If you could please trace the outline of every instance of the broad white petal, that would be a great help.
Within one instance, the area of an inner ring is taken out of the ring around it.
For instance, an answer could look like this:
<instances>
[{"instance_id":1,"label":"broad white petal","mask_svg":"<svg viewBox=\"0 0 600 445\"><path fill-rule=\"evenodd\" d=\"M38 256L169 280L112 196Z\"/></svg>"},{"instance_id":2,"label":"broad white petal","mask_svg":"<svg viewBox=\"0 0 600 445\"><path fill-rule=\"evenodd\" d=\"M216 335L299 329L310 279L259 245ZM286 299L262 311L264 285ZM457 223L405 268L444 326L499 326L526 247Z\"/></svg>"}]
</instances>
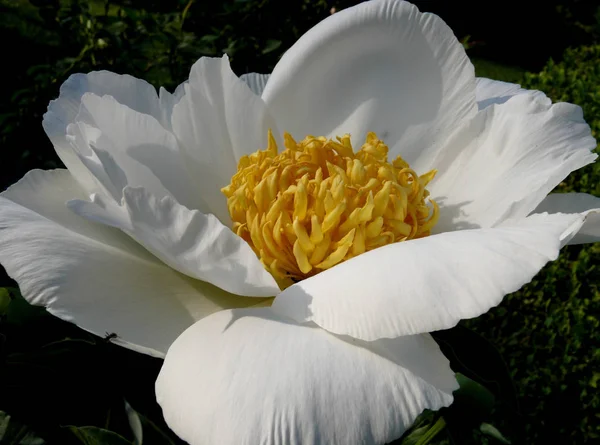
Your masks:
<instances>
[{"instance_id":1,"label":"broad white petal","mask_svg":"<svg viewBox=\"0 0 600 445\"><path fill-rule=\"evenodd\" d=\"M277 135L277 129L275 123L270 116L262 99L251 91L249 87L232 72L226 55L222 58L201 58L191 69L189 83L184 86L185 94L174 109L172 117L173 129L183 150L187 153L189 162L194 164L196 186L209 206L211 212L226 224L230 221L225 198L220 189L229 184L241 156L266 148L269 127Z\"/></svg>"},{"instance_id":2,"label":"broad white petal","mask_svg":"<svg viewBox=\"0 0 600 445\"><path fill-rule=\"evenodd\" d=\"M553 104L543 93L530 91L513 96L505 103L484 108L474 119L447 142L447 146L427 169L436 168L439 172L428 188L441 207L440 220L433 230L437 233L466 228L494 226L507 219L525 217L543 200L545 196L571 172L594 161L598 156L590 151L597 147L589 127L584 121L581 108L573 104L563 103Z\"/></svg>"},{"instance_id":3,"label":"broad white petal","mask_svg":"<svg viewBox=\"0 0 600 445\"><path fill-rule=\"evenodd\" d=\"M600 241L600 198L584 193L554 193L547 196L538 206L533 213L579 213L585 215L585 223L575 236L567 244L580 244Z\"/></svg>"},{"instance_id":4,"label":"broad white petal","mask_svg":"<svg viewBox=\"0 0 600 445\"><path fill-rule=\"evenodd\" d=\"M122 75L107 71L97 71L86 74L79 73L71 75L61 86L59 98L51 102L48 108L48 118L54 118L62 123L62 131L59 132L63 135L68 124L74 122L75 118L79 111L81 97L86 93L91 93L100 96L109 95L113 97L120 103L140 113L151 115L160 121L163 114L161 108L158 94L155 88L146 81L127 75Z\"/></svg>"},{"instance_id":5,"label":"broad white petal","mask_svg":"<svg viewBox=\"0 0 600 445\"><path fill-rule=\"evenodd\" d=\"M479 110L481 110L495 104L502 104L515 95L527 92L527 90L523 89L520 85L506 82L483 78L476 78L476 98Z\"/></svg>"},{"instance_id":6,"label":"broad white petal","mask_svg":"<svg viewBox=\"0 0 600 445\"><path fill-rule=\"evenodd\" d=\"M249 245L212 215L185 207L169 196L158 198L143 188L126 187L123 191L123 204L119 207L106 205L104 201L96 199L92 202L81 200L69 201L68 206L76 213L93 221L118 227L171 267L193 278L205 281L234 294L255 297L275 296L280 290L274 279L267 271Z\"/></svg>"},{"instance_id":7,"label":"broad white petal","mask_svg":"<svg viewBox=\"0 0 600 445\"><path fill-rule=\"evenodd\" d=\"M187 84L187 80L181 84L175 89L174 93L170 93L162 87L160 87L159 92L159 99L161 111L161 119L159 119L165 128L172 131L172 123L171 119L173 110L175 105L179 102L185 93L185 85Z\"/></svg>"},{"instance_id":8,"label":"broad white petal","mask_svg":"<svg viewBox=\"0 0 600 445\"><path fill-rule=\"evenodd\" d=\"M96 191L95 184L89 173L81 164L66 138L66 130L68 125L74 122L75 118L79 111L81 97L86 93L92 93L100 96L111 95L120 103L136 111L153 116L157 119L163 121L165 115L169 114L160 103L155 88L147 82L128 75L120 75L106 71L98 71L87 74L73 74L61 85L59 98L50 102L48 110L43 119L43 126L61 159L80 183L90 192Z\"/></svg>"},{"instance_id":9,"label":"broad white petal","mask_svg":"<svg viewBox=\"0 0 600 445\"><path fill-rule=\"evenodd\" d=\"M474 70L463 48L447 25L437 16L420 12L410 3L393 0L365 2L332 15L304 34L281 58L270 77L262 96L282 129L301 139L308 134L332 136L350 133L356 144L362 144L367 132L373 131L390 146L392 156L400 154L417 169L436 151L438 146L460 121L473 117L476 111Z\"/></svg>"},{"instance_id":10,"label":"broad white petal","mask_svg":"<svg viewBox=\"0 0 600 445\"><path fill-rule=\"evenodd\" d=\"M34 169L0 196L0 261L9 275L17 281L24 297L32 304L46 306L51 313L100 336L110 333L117 334L116 342L135 350L157 356L163 355L173 340L196 320L224 308L243 307L257 304L257 299L236 297L207 284L192 280L167 267L126 235L115 229L86 221L69 211L65 206L66 200L85 195L67 170L42 171Z\"/></svg>"},{"instance_id":11,"label":"broad white petal","mask_svg":"<svg viewBox=\"0 0 600 445\"><path fill-rule=\"evenodd\" d=\"M156 384L157 398L169 426L183 439L192 445L206 444L239 445L383 444L400 437L425 408L436 410L451 403L453 390L458 388L447 360L429 335L409 336L370 343L336 337L313 325L298 325L265 309L223 311L204 319L183 333L170 348Z\"/></svg>"},{"instance_id":12,"label":"broad white petal","mask_svg":"<svg viewBox=\"0 0 600 445\"><path fill-rule=\"evenodd\" d=\"M105 152L112 160L111 170L120 169L122 179L114 186L118 192L117 203L122 197L122 190L126 185L144 187L158 197L170 195L183 205L207 211L208 209L203 199L201 190L197 189L192 178L197 173L188 168L185 157L180 151L175 136L164 128L154 117L136 111L118 102L111 96L100 97L87 92L81 99L80 111L75 118L76 123L67 126L67 132L71 141L80 157L97 157L100 151ZM100 163L96 162L98 169L102 171L108 168L103 158ZM90 167L89 160L82 159L85 165ZM94 176L100 177L94 169Z\"/></svg>"},{"instance_id":13,"label":"broad white petal","mask_svg":"<svg viewBox=\"0 0 600 445\"><path fill-rule=\"evenodd\" d=\"M557 258L561 242L576 233L583 223L583 215L537 214L498 228L457 231L389 245L365 253L288 288L277 296L272 306L273 310L301 322L312 321L331 332L370 341L380 338L389 338L451 328L461 320L478 316L500 303L504 295L517 290L532 279L547 262Z\"/></svg>"},{"instance_id":14,"label":"broad white petal","mask_svg":"<svg viewBox=\"0 0 600 445\"><path fill-rule=\"evenodd\" d=\"M268 80L271 74L247 73L240 76L240 79L244 81L255 95L261 96L264 90Z\"/></svg>"}]
</instances>

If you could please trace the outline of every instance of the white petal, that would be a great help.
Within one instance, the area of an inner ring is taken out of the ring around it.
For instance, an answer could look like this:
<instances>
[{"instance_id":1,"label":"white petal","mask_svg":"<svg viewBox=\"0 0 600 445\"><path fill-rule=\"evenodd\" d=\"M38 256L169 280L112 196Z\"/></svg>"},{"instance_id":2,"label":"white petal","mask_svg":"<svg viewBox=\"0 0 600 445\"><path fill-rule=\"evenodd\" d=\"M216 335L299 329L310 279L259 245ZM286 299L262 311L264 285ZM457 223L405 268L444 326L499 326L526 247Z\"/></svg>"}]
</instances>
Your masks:
<instances>
[{"instance_id":1,"label":"white petal","mask_svg":"<svg viewBox=\"0 0 600 445\"><path fill-rule=\"evenodd\" d=\"M538 206L533 213L579 213L585 215L585 221L582 227L578 232L567 244L580 244L600 241L600 198L584 193L554 193L547 196Z\"/></svg>"},{"instance_id":2,"label":"white petal","mask_svg":"<svg viewBox=\"0 0 600 445\"><path fill-rule=\"evenodd\" d=\"M506 82L483 78L476 78L476 98L479 110L483 109L495 104L502 104L515 95L527 92L527 90L522 89L520 85Z\"/></svg>"},{"instance_id":3,"label":"white petal","mask_svg":"<svg viewBox=\"0 0 600 445\"><path fill-rule=\"evenodd\" d=\"M201 190L196 189L191 177L197 173L188 169L185 158L179 149L175 136L163 128L155 118L149 115L137 112L119 103L111 96L100 97L87 92L81 99L80 111L75 119L76 123L68 126L67 130L80 156L85 155L88 150L98 149L108 153L113 160L113 167L122 170L122 178L117 187L120 201L123 187L127 185L144 187L159 197L170 195L186 206L207 211L207 207L201 195ZM89 131L83 131L82 127L94 130L91 135ZM84 148L78 141L83 140Z\"/></svg>"},{"instance_id":4,"label":"white petal","mask_svg":"<svg viewBox=\"0 0 600 445\"><path fill-rule=\"evenodd\" d=\"M262 99L251 91L249 87L232 72L226 55L222 59L202 58L192 67L189 82L185 87L185 95L175 107L172 116L173 128L182 148L188 154L190 162L194 163L196 186L210 207L210 211L226 224L230 220L226 205L226 200L220 189L229 184L241 156L266 148L269 127L277 134L275 123L270 116Z\"/></svg>"},{"instance_id":5,"label":"white petal","mask_svg":"<svg viewBox=\"0 0 600 445\"><path fill-rule=\"evenodd\" d=\"M416 334L450 328L457 324L459 320L478 316L500 303L504 295L515 291L528 282L548 261L556 259L562 241L576 233L583 223L583 216L558 214L554 215L538 214L499 228L457 231L389 245L365 253L288 288L277 296L272 306L273 310L301 322L311 321L332 332L366 340Z\"/></svg>"},{"instance_id":6,"label":"white petal","mask_svg":"<svg viewBox=\"0 0 600 445\"><path fill-rule=\"evenodd\" d=\"M175 105L179 102L185 93L185 85L187 84L187 80L177 87L175 91L172 94L162 87L160 87L159 92L159 99L161 111L161 119L159 119L165 128L171 131L172 127L171 119L173 110Z\"/></svg>"},{"instance_id":7,"label":"white petal","mask_svg":"<svg viewBox=\"0 0 600 445\"><path fill-rule=\"evenodd\" d=\"M240 445L383 444L399 438L425 408L436 410L451 403L453 390L458 388L447 360L429 335L410 336L370 343L336 337L313 325L298 325L265 309L223 311L204 319L183 333L170 348L156 384L157 398L169 426L183 439L192 445L203 444Z\"/></svg>"},{"instance_id":8,"label":"white petal","mask_svg":"<svg viewBox=\"0 0 600 445\"><path fill-rule=\"evenodd\" d=\"M247 73L240 76L240 79L244 81L255 95L261 96L264 90L268 80L271 74Z\"/></svg>"},{"instance_id":9,"label":"white petal","mask_svg":"<svg viewBox=\"0 0 600 445\"><path fill-rule=\"evenodd\" d=\"M428 187L432 196L441 206L440 219L434 229L436 233L465 228L490 227L508 219L525 217L538 205L551 190L571 172L594 161L598 156L590 151L597 147L589 127L584 121L581 108L567 103L552 103L543 93L530 91L514 96L504 103L485 108L467 125L457 132L453 138L447 142L447 147L427 168L437 168L439 173Z\"/></svg>"},{"instance_id":10,"label":"white petal","mask_svg":"<svg viewBox=\"0 0 600 445\"><path fill-rule=\"evenodd\" d=\"M476 111L474 70L462 47L446 24L437 16L426 13L422 14L410 3L391 0L365 2L332 15L307 32L284 54L271 75L262 96L282 129L301 139L308 134L331 136L349 133L357 144L362 144L367 132L373 131L391 147L391 155L400 154L417 169L436 150L437 145L462 120L472 117Z\"/></svg>"},{"instance_id":11,"label":"white petal","mask_svg":"<svg viewBox=\"0 0 600 445\"><path fill-rule=\"evenodd\" d=\"M250 306L257 303L257 299L236 297L207 284L192 280L167 267L126 235L115 229L91 223L69 211L64 204L68 199L85 195L67 170L42 171L34 169L0 196L0 261L9 275L17 281L24 297L32 304L46 306L51 313L100 336L112 333L118 334L116 342L138 351L158 356L164 354L171 343L178 335L197 320L207 315L225 308Z\"/></svg>"},{"instance_id":12,"label":"white petal","mask_svg":"<svg viewBox=\"0 0 600 445\"><path fill-rule=\"evenodd\" d=\"M63 135L68 124L73 122L78 112L81 98L86 93L92 93L99 96L109 95L113 97L120 103L138 112L150 115L160 121L162 114L159 99L155 88L146 81L127 75L121 75L106 71L99 71L86 74L77 73L70 76L61 86L59 98L51 102L48 109L48 116L59 120L63 125L61 133Z\"/></svg>"},{"instance_id":13,"label":"white petal","mask_svg":"<svg viewBox=\"0 0 600 445\"><path fill-rule=\"evenodd\" d=\"M62 161L76 177L79 182L90 192L95 190L95 184L89 173L83 166L73 151L66 137L67 126L73 122L79 110L81 98L85 93L92 93L100 96L105 95L111 95L120 103L138 112L151 115L160 120L164 120L164 116L170 113L160 104L155 88L147 82L128 75L120 75L106 71L100 71L87 74L78 73L70 76L61 86L59 98L51 102L43 119L43 126Z\"/></svg>"},{"instance_id":14,"label":"white petal","mask_svg":"<svg viewBox=\"0 0 600 445\"><path fill-rule=\"evenodd\" d=\"M205 281L234 294L255 297L275 296L280 290L274 279L267 271L249 245L211 214L207 215L197 210L188 209L169 196L159 199L143 188L126 187L123 191L123 203L121 207L109 206L102 200L95 199L92 203L81 200L68 201L69 208L79 215L94 221L120 228L164 262L171 267L193 278Z\"/></svg>"}]
</instances>

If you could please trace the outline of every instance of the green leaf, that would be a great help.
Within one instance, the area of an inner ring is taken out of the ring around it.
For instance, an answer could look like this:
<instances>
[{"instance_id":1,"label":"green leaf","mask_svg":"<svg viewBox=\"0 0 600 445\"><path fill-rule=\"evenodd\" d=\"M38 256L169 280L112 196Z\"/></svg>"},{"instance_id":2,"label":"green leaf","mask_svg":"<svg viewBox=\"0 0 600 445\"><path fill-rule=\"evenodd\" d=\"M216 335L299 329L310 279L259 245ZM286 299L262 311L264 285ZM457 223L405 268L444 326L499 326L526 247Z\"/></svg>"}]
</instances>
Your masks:
<instances>
[{"instance_id":1,"label":"green leaf","mask_svg":"<svg viewBox=\"0 0 600 445\"><path fill-rule=\"evenodd\" d=\"M418 416L412 426L399 440L395 441L392 445L416 445L432 426L435 422L435 413L429 410L425 410L422 414Z\"/></svg>"},{"instance_id":2,"label":"green leaf","mask_svg":"<svg viewBox=\"0 0 600 445\"><path fill-rule=\"evenodd\" d=\"M496 347L482 336L462 325L459 325L449 330L433 332L432 335L439 345L445 356L449 358L452 369L468 378L478 382L490 390L498 400L503 402L513 410L518 412L518 403L515 388L507 366Z\"/></svg>"},{"instance_id":3,"label":"green leaf","mask_svg":"<svg viewBox=\"0 0 600 445\"><path fill-rule=\"evenodd\" d=\"M10 445L44 445L46 442L38 436L26 426L16 421L9 415L3 411L0 411L0 443Z\"/></svg>"},{"instance_id":4,"label":"green leaf","mask_svg":"<svg viewBox=\"0 0 600 445\"><path fill-rule=\"evenodd\" d=\"M454 403L459 405L464 410L477 413L478 416L484 417L490 414L495 404L495 397L493 393L484 386L477 382L457 372L456 377L460 387L457 391L454 392Z\"/></svg>"},{"instance_id":5,"label":"green leaf","mask_svg":"<svg viewBox=\"0 0 600 445\"><path fill-rule=\"evenodd\" d=\"M11 301L10 294L7 288L0 288L0 316L5 315L7 311L9 305Z\"/></svg>"},{"instance_id":6,"label":"green leaf","mask_svg":"<svg viewBox=\"0 0 600 445\"><path fill-rule=\"evenodd\" d=\"M447 430L449 434L457 444L466 443L472 438L474 433L483 420L489 420L495 404L495 398L493 393L484 386L460 373L456 373L456 377L460 387L454 393L454 402L443 414L447 424Z\"/></svg>"},{"instance_id":7,"label":"green leaf","mask_svg":"<svg viewBox=\"0 0 600 445\"><path fill-rule=\"evenodd\" d=\"M42 307L30 305L20 294L17 289L9 288L9 292L12 298L6 310L7 323L18 325L22 325L33 321L41 317L48 315L47 311Z\"/></svg>"},{"instance_id":8,"label":"green leaf","mask_svg":"<svg viewBox=\"0 0 600 445\"><path fill-rule=\"evenodd\" d=\"M425 435L430 428L430 424L416 428L412 429L408 434L407 433L397 445L417 445L420 439L425 436Z\"/></svg>"},{"instance_id":9,"label":"green leaf","mask_svg":"<svg viewBox=\"0 0 600 445\"><path fill-rule=\"evenodd\" d=\"M111 431L95 427L89 426L84 427L68 426L67 428L74 434L81 444L86 445L132 445L132 443L118 434Z\"/></svg>"},{"instance_id":10,"label":"green leaf","mask_svg":"<svg viewBox=\"0 0 600 445\"><path fill-rule=\"evenodd\" d=\"M129 423L135 437L134 445L175 445L181 442L177 438L171 437L169 433L160 429L157 425L145 416L134 410L129 403L125 402L125 409L128 417Z\"/></svg>"},{"instance_id":11,"label":"green leaf","mask_svg":"<svg viewBox=\"0 0 600 445\"><path fill-rule=\"evenodd\" d=\"M281 46L282 42L279 40L275 40L269 39L266 43L262 51L262 54L267 54L272 52L276 50Z\"/></svg>"},{"instance_id":12,"label":"green leaf","mask_svg":"<svg viewBox=\"0 0 600 445\"><path fill-rule=\"evenodd\" d=\"M492 437L501 443L507 445L511 445L511 441L504 437L498 429L492 425L484 422L480 426L480 431L484 434L488 436Z\"/></svg>"}]
</instances>

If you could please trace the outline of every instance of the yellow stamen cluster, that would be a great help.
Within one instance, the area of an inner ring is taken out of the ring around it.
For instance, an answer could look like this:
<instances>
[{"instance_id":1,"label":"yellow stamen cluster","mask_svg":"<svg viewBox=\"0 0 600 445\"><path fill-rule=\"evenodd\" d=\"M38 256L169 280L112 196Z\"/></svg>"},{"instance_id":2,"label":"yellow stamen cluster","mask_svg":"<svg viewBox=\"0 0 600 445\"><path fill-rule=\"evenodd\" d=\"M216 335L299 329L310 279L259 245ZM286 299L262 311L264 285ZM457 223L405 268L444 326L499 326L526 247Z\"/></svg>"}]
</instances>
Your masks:
<instances>
[{"instance_id":1,"label":"yellow stamen cluster","mask_svg":"<svg viewBox=\"0 0 600 445\"><path fill-rule=\"evenodd\" d=\"M373 133L368 134L365 143L358 152L354 152L348 135L331 140L321 137L308 136L298 144L288 133L284 134L285 150L279 154L275 139L269 130L268 148L240 158L237 172L228 186L223 188L235 232L250 244L265 266L283 287L316 274L345 260L390 243L426 236L437 221L439 210L437 204L431 199L432 209L424 202L430 193L425 188L435 175L435 169L419 177L400 156L391 163L387 161L388 147Z\"/></svg>"}]
</instances>

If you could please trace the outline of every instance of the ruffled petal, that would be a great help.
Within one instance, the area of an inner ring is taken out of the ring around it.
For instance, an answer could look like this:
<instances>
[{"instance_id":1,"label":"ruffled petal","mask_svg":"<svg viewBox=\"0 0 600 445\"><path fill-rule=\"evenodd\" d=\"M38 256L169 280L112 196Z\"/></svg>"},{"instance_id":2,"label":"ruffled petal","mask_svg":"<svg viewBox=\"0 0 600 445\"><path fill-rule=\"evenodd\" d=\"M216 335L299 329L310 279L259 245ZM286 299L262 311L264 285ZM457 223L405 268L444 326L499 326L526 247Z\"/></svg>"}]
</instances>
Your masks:
<instances>
[{"instance_id":1,"label":"ruffled petal","mask_svg":"<svg viewBox=\"0 0 600 445\"><path fill-rule=\"evenodd\" d=\"M549 214L536 214L522 220L513 221L497 228L456 231L388 245L365 253L289 287L276 297L272 309L299 322L313 322L333 333L369 341L381 338L390 338L452 328L462 319L477 317L500 303L504 295L516 291L531 280L546 263L557 258L561 244L569 240L583 226L583 215Z\"/></svg>"},{"instance_id":2,"label":"ruffled petal","mask_svg":"<svg viewBox=\"0 0 600 445\"><path fill-rule=\"evenodd\" d=\"M419 12L415 6L403 1L383 0L365 2L332 15L304 34L281 58L270 77L262 96L282 130L286 130L299 140L310 135L336 136L350 133L355 143L361 144L368 132L375 132L390 148L390 157L400 154L419 171L441 147L440 143L453 132L457 124L477 113L474 70L463 48L447 25L436 15Z\"/></svg>"},{"instance_id":3,"label":"ruffled petal","mask_svg":"<svg viewBox=\"0 0 600 445\"><path fill-rule=\"evenodd\" d=\"M546 195L570 173L594 161L598 156L591 151L597 146L579 106L566 103L553 103L543 93L529 91L513 96L503 104L486 107L469 124L464 126L447 142L447 146L428 167L438 169L438 175L428 186L432 197L440 206L440 219L433 231L437 233L466 228L491 227L511 218L523 218L533 211Z\"/></svg>"},{"instance_id":4,"label":"ruffled petal","mask_svg":"<svg viewBox=\"0 0 600 445\"><path fill-rule=\"evenodd\" d=\"M600 241L600 198L584 193L554 193L547 196L538 206L533 213L568 213L566 214L578 213L585 216L585 221L582 227L574 237L569 240L568 244L577 244L590 243Z\"/></svg>"},{"instance_id":5,"label":"ruffled petal","mask_svg":"<svg viewBox=\"0 0 600 445\"><path fill-rule=\"evenodd\" d=\"M484 78L476 78L476 98L479 110L486 108L492 105L498 105L504 103L513 96L527 91L517 84L500 81Z\"/></svg>"},{"instance_id":6,"label":"ruffled petal","mask_svg":"<svg viewBox=\"0 0 600 445\"><path fill-rule=\"evenodd\" d=\"M192 178L196 173L190 168L179 148L175 136L164 128L153 116L141 113L119 103L111 96L98 96L87 92L82 98L79 112L75 118L75 122L67 127L67 136L79 157L103 187L115 191L110 194L118 203L122 198L122 190L126 185L144 187L160 198L169 195L188 207L208 210L200 189L195 188ZM109 170L118 171L120 180L114 183L112 177L107 183L103 173L111 174Z\"/></svg>"},{"instance_id":7,"label":"ruffled petal","mask_svg":"<svg viewBox=\"0 0 600 445\"><path fill-rule=\"evenodd\" d=\"M261 98L252 92L246 83L238 78L231 69L226 55L222 58L202 58L192 67L188 84L184 86L185 94L174 109L172 117L173 128L182 149L187 155L188 162L194 165L195 187L200 190L212 213L227 225L230 221L225 198L220 190L231 182L231 178L236 171L238 162L241 156L266 148L269 128L278 135L276 126Z\"/></svg>"},{"instance_id":8,"label":"ruffled petal","mask_svg":"<svg viewBox=\"0 0 600 445\"><path fill-rule=\"evenodd\" d=\"M268 80L271 74L247 73L240 76L240 79L244 81L255 95L261 96L264 90Z\"/></svg>"},{"instance_id":9,"label":"ruffled petal","mask_svg":"<svg viewBox=\"0 0 600 445\"><path fill-rule=\"evenodd\" d=\"M298 325L265 309L223 311L201 321L182 334L170 348L156 384L157 398L169 426L183 439L192 445L203 444L240 445L383 444L400 437L425 408L436 410L451 403L453 390L457 389L456 381L447 361L429 335L410 336L370 343L336 337L313 325Z\"/></svg>"},{"instance_id":10,"label":"ruffled petal","mask_svg":"<svg viewBox=\"0 0 600 445\"><path fill-rule=\"evenodd\" d=\"M228 292L238 295L257 297L275 296L280 290L275 280L267 271L249 245L211 214L205 214L197 210L188 209L169 196L158 198L143 188L126 187L123 191L123 204L115 207L97 197L91 202L83 200L72 200L68 202L69 208L79 215L91 220L116 227L122 230L171 267L189 276L212 284Z\"/></svg>"},{"instance_id":11,"label":"ruffled petal","mask_svg":"<svg viewBox=\"0 0 600 445\"><path fill-rule=\"evenodd\" d=\"M90 192L96 191L93 179L83 166L74 152L67 137L67 126L73 123L79 111L82 96L88 92L100 96L109 95L113 97L120 103L135 111L152 116L168 128L169 124L166 117L170 115L173 103L169 103L159 98L154 87L145 81L128 75L121 75L106 71L98 71L87 74L76 73L72 75L61 85L59 98L50 102L48 110L43 119L43 127L52 142L59 157L80 183Z\"/></svg>"},{"instance_id":12,"label":"ruffled petal","mask_svg":"<svg viewBox=\"0 0 600 445\"><path fill-rule=\"evenodd\" d=\"M100 336L114 333L118 336L112 341L138 351L156 356L162 356L176 337L196 321L207 315L225 308L244 307L260 304L260 300L234 296L208 284L193 280L167 267L126 235L115 229L86 221L69 211L64 205L68 199L86 195L66 170L45 171L35 170L30 172L19 182L0 195L0 262L17 282L24 297L32 304L46 306L51 313Z\"/></svg>"}]
</instances>

